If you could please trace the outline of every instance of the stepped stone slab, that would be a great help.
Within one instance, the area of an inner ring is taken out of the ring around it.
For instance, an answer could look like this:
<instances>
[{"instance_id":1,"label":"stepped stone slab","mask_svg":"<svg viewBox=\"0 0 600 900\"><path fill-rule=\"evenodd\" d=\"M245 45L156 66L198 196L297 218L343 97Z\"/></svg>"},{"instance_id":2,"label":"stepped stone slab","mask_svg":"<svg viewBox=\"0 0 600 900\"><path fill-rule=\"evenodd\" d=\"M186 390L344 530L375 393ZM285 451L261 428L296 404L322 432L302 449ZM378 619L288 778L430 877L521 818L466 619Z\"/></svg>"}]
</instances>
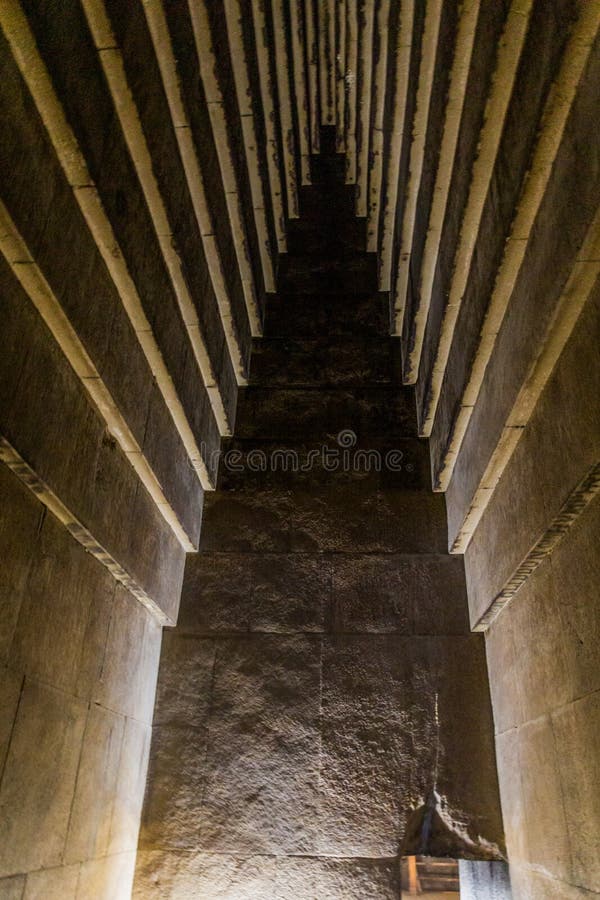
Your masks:
<instances>
[{"instance_id":1,"label":"stepped stone slab","mask_svg":"<svg viewBox=\"0 0 600 900\"><path fill-rule=\"evenodd\" d=\"M156 712L156 731L141 841L136 892L176 897L188 894L221 897L391 898L400 895L400 857L428 834L426 853L500 858L503 842L496 785L493 734L482 636L469 634L462 560L448 556L444 497L431 491L426 444L417 438L414 394L401 384L396 342L388 336L388 296L374 292L376 257L349 250L365 223L352 223L353 190L330 181L341 166L324 162L320 186L303 190L296 236L313 228L331 235L340 223L340 241L321 253L315 239L283 260L278 294L268 300L264 342L255 342L251 385L242 391L235 433L225 449L217 491L206 497L199 554L187 560L179 622L164 644ZM388 464L372 471L357 471L349 461L359 450L383 457L392 450L402 457L398 472ZM336 454L337 466L325 455L308 471L295 463L323 450Z\"/></svg>"}]
</instances>

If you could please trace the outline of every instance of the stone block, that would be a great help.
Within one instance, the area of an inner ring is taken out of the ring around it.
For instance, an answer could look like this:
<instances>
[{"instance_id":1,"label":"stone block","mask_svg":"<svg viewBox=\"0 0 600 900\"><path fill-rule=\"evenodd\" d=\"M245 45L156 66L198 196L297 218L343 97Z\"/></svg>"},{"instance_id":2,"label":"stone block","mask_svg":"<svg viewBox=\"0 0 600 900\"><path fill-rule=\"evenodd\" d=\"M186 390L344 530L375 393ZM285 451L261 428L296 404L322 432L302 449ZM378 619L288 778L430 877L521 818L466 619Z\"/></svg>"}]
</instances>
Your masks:
<instances>
[{"instance_id":1,"label":"stone block","mask_svg":"<svg viewBox=\"0 0 600 900\"><path fill-rule=\"evenodd\" d=\"M572 876L561 875L564 879L592 892L600 892L600 763L598 755L598 747L600 731L600 696L597 691L552 714L552 726L556 743L556 753L569 843L572 860Z\"/></svg>"},{"instance_id":2,"label":"stone block","mask_svg":"<svg viewBox=\"0 0 600 900\"><path fill-rule=\"evenodd\" d=\"M91 703L86 724L64 857L66 863L80 862L105 855L108 845L114 797L117 781L125 727L125 718Z\"/></svg>"},{"instance_id":3,"label":"stone block","mask_svg":"<svg viewBox=\"0 0 600 900\"><path fill-rule=\"evenodd\" d=\"M207 771L206 756L207 752L208 730L205 723L201 726L179 724L161 725L153 727L148 777L139 842L142 851L158 849L191 850L201 846L204 817L203 801L206 793Z\"/></svg>"},{"instance_id":4,"label":"stone block","mask_svg":"<svg viewBox=\"0 0 600 900\"><path fill-rule=\"evenodd\" d=\"M446 207L443 229L441 233L429 312L424 342L419 380L415 386L421 421L423 417L421 409L426 406L431 374L438 342L441 321L448 295L450 282L454 267L455 255L472 176L472 166L477 153L488 94L496 60L496 45L505 23L506 10L496 4L486 4L480 9L474 46L465 94L470 100L463 108L449 193L452 200Z\"/></svg>"},{"instance_id":5,"label":"stone block","mask_svg":"<svg viewBox=\"0 0 600 900\"><path fill-rule=\"evenodd\" d=\"M596 399L600 391L600 377L597 364L597 335L600 329L600 285L584 309L574 331L498 484L465 555L465 559L472 621L476 621L549 526L570 494L600 455L600 416ZM450 519L455 505L449 502ZM497 551L498 547L504 548L500 555Z\"/></svg>"},{"instance_id":6,"label":"stone block","mask_svg":"<svg viewBox=\"0 0 600 900\"><path fill-rule=\"evenodd\" d=\"M38 529L45 510L32 494L5 465L0 464L0 494L2 498L0 521L0 557L4 561L0 570L0 661L4 662L8 657L18 616L37 542Z\"/></svg>"},{"instance_id":7,"label":"stone block","mask_svg":"<svg viewBox=\"0 0 600 900\"><path fill-rule=\"evenodd\" d=\"M525 862L529 860L528 832L525 809L521 767L519 755L519 732L515 727L496 736L496 757L498 769L498 778L507 851L511 864Z\"/></svg>"},{"instance_id":8,"label":"stone block","mask_svg":"<svg viewBox=\"0 0 600 900\"><path fill-rule=\"evenodd\" d=\"M203 553L187 559L178 628L182 631L209 633L233 631L291 632L323 630L325 614L331 589L331 561L322 555L284 554Z\"/></svg>"},{"instance_id":9,"label":"stone block","mask_svg":"<svg viewBox=\"0 0 600 900\"><path fill-rule=\"evenodd\" d=\"M88 705L50 687L26 681L15 724L0 789L0 874L9 875L33 869L56 866L61 864L73 798ZM36 841L31 840L32 823L35 823Z\"/></svg>"},{"instance_id":10,"label":"stone block","mask_svg":"<svg viewBox=\"0 0 600 900\"><path fill-rule=\"evenodd\" d=\"M468 282L464 293L431 438L432 464L436 471L450 437L455 416L479 340L480 331L512 221L537 134L539 118L543 110L549 87L557 72L563 48L573 16L573 4L566 0L554 5L550 14L541 8L533 7L515 90L512 94L476 240Z\"/></svg>"},{"instance_id":11,"label":"stone block","mask_svg":"<svg viewBox=\"0 0 600 900\"><path fill-rule=\"evenodd\" d=\"M510 465L497 485L493 498L488 506L464 555L471 625L476 624L528 553L535 542L543 533L548 524L544 497L539 491L529 490L529 486L535 484L539 473L538 456L528 440L526 431L513 455ZM521 508L523 492L527 492L527 510ZM501 554L497 552L497 548L504 548Z\"/></svg>"},{"instance_id":12,"label":"stone block","mask_svg":"<svg viewBox=\"0 0 600 900\"><path fill-rule=\"evenodd\" d=\"M147 772L151 733L151 727L133 719L126 719L115 788L113 794L113 804L107 851L108 855L116 854L120 855L135 851L137 845Z\"/></svg>"},{"instance_id":13,"label":"stone block","mask_svg":"<svg viewBox=\"0 0 600 900\"><path fill-rule=\"evenodd\" d=\"M366 246L366 237L365 220L353 216L346 221L337 221L335 230L331 226L330 220L324 223L317 218L312 221L307 219L291 220L288 224L287 241L288 251L291 255L309 253L335 255L339 258L358 252L365 252ZM312 159L312 163L318 162L323 158L319 156ZM313 175L313 184L315 179Z\"/></svg>"},{"instance_id":14,"label":"stone block","mask_svg":"<svg viewBox=\"0 0 600 900\"><path fill-rule=\"evenodd\" d=\"M149 897L159 897L171 900L182 900L193 897L209 897L213 900L244 900L276 900L275 885L279 860L274 856L238 856L226 854L199 852L142 851L138 855L133 897L139 900Z\"/></svg>"},{"instance_id":15,"label":"stone block","mask_svg":"<svg viewBox=\"0 0 600 900\"><path fill-rule=\"evenodd\" d=\"M494 742L494 729L488 682L483 635L477 634L460 637L431 639L431 656L424 662L418 661L416 668L419 673L423 666L436 673L436 718L439 730L437 791L441 798L442 817L447 835L440 834L441 852L434 846L430 855L453 856L445 850L456 846L456 857L466 856L476 859L502 860L505 856L505 840L500 808Z\"/></svg>"},{"instance_id":16,"label":"stone block","mask_svg":"<svg viewBox=\"0 0 600 900\"><path fill-rule=\"evenodd\" d=\"M75 900L79 896L78 889L80 866L76 864L41 870L28 873L23 900Z\"/></svg>"},{"instance_id":17,"label":"stone block","mask_svg":"<svg viewBox=\"0 0 600 900\"><path fill-rule=\"evenodd\" d=\"M31 569L15 632L11 654L13 666L20 668L29 676L42 680L72 693L79 693L82 659L89 668L95 663L90 654L100 649L100 657L95 660L96 667L101 666L104 648L85 643L92 610L96 607L104 609L111 604L115 584L113 576L77 542L54 516L48 513L44 519L38 542L38 551L35 563Z\"/></svg>"},{"instance_id":18,"label":"stone block","mask_svg":"<svg viewBox=\"0 0 600 900\"><path fill-rule=\"evenodd\" d=\"M399 366L399 342L393 339L355 339L332 337L328 334L312 340L299 338L263 339L254 346L252 358L251 383L269 388L277 387L324 386L356 386L360 388L368 385L397 383L400 391L401 377Z\"/></svg>"},{"instance_id":19,"label":"stone block","mask_svg":"<svg viewBox=\"0 0 600 900\"><path fill-rule=\"evenodd\" d=\"M156 508L142 485L138 482L135 498L130 508L128 520L128 550L129 560L127 569L139 585L147 585L147 592L158 605L171 622L175 622L177 617L186 556L185 552ZM136 527L137 522L148 524L146 526Z\"/></svg>"},{"instance_id":20,"label":"stone block","mask_svg":"<svg viewBox=\"0 0 600 900\"><path fill-rule=\"evenodd\" d=\"M445 552L445 535L443 499L439 496L423 492L389 491L372 491L366 486L355 485L346 488L338 487L308 494L300 493L293 497L294 503L289 513L290 541L292 550L306 552L310 550L338 552L395 552L400 553Z\"/></svg>"},{"instance_id":21,"label":"stone block","mask_svg":"<svg viewBox=\"0 0 600 900\"><path fill-rule=\"evenodd\" d=\"M365 897L377 898L377 900L393 900L399 896L400 886L399 867L395 858L383 859L355 859L341 860L325 859L320 861L317 884L318 888L317 896L329 900L360 900ZM293 894L289 893L289 900L293 900Z\"/></svg>"},{"instance_id":22,"label":"stone block","mask_svg":"<svg viewBox=\"0 0 600 900\"><path fill-rule=\"evenodd\" d=\"M8 751L15 720L21 696L23 684L23 675L3 666L0 670L0 772L2 772Z\"/></svg>"},{"instance_id":23,"label":"stone block","mask_svg":"<svg viewBox=\"0 0 600 900\"><path fill-rule=\"evenodd\" d=\"M166 497L175 511L187 535L196 547L198 541L202 514L203 498L203 491L196 472L189 458L181 437L174 424L158 386L154 384L150 399L143 446L143 452L162 486Z\"/></svg>"},{"instance_id":24,"label":"stone block","mask_svg":"<svg viewBox=\"0 0 600 900\"><path fill-rule=\"evenodd\" d=\"M330 626L334 631L412 634L464 634L468 631L466 594L462 561L448 556L379 554L336 554L331 557L333 569Z\"/></svg>"},{"instance_id":25,"label":"stone block","mask_svg":"<svg viewBox=\"0 0 600 900\"><path fill-rule=\"evenodd\" d=\"M572 691L565 656L565 636L561 618L561 602L556 593L551 560L545 560L527 581L511 602L503 614L512 617L515 652L515 673L521 698L523 721L535 719L570 700Z\"/></svg>"},{"instance_id":26,"label":"stone block","mask_svg":"<svg viewBox=\"0 0 600 900\"><path fill-rule=\"evenodd\" d=\"M57 183L65 180L42 122L36 111L35 103L20 73L4 34L0 40L1 74L3 89L0 101L3 120L10 123L12 127L5 129L0 146L0 163L3 171L11 173L11 177L4 179L3 201L17 222L20 230L32 248L37 249L43 238L48 215L56 198Z\"/></svg>"},{"instance_id":27,"label":"stone block","mask_svg":"<svg viewBox=\"0 0 600 900\"><path fill-rule=\"evenodd\" d=\"M408 797L417 806L433 783L436 730L434 722L435 688L424 683L418 686L413 668L418 657L408 639L385 635L326 638L323 649L321 776L321 815L319 849L320 855L346 857L372 857L394 855L405 824L404 815ZM424 670L421 676L426 683L427 677Z\"/></svg>"},{"instance_id":28,"label":"stone block","mask_svg":"<svg viewBox=\"0 0 600 900\"><path fill-rule=\"evenodd\" d=\"M414 419L414 400L409 390L400 386L363 386L358 387L334 387L304 388L251 386L245 389L236 424L236 436L242 439L260 438L280 441L290 439L302 440L309 436L315 440L323 440L344 430L350 429L361 439L366 437L399 438L417 437Z\"/></svg>"},{"instance_id":29,"label":"stone block","mask_svg":"<svg viewBox=\"0 0 600 900\"><path fill-rule=\"evenodd\" d=\"M93 692L93 701L121 715L133 717L142 722L151 723L160 651L161 629L151 615L135 598L119 585L115 593L105 652L105 664Z\"/></svg>"},{"instance_id":30,"label":"stone block","mask_svg":"<svg viewBox=\"0 0 600 900\"><path fill-rule=\"evenodd\" d=\"M551 723L548 716L521 726L518 733L519 759L528 846L528 860L534 866L546 872L553 877L568 882L570 878L571 860L564 804L564 798L559 775L559 762ZM503 776L514 778L514 772Z\"/></svg>"},{"instance_id":31,"label":"stone block","mask_svg":"<svg viewBox=\"0 0 600 900\"><path fill-rule=\"evenodd\" d=\"M327 487L312 491L266 490L259 493L240 491L228 495L218 492L207 498L201 540L201 551L226 552L290 552L439 553L446 553L445 514L443 496L423 492L391 491L373 491L369 485L352 484Z\"/></svg>"},{"instance_id":32,"label":"stone block","mask_svg":"<svg viewBox=\"0 0 600 900\"><path fill-rule=\"evenodd\" d=\"M152 158L153 168L162 187L162 197L167 209L174 240L184 265L185 276L206 336L210 355L218 377L223 370L225 383L226 404L231 411L231 401L235 402L235 396L227 396L227 382L231 372L230 361L223 368L220 354L224 338L213 289L209 281L201 240L172 125L164 92L154 88L160 77L156 57L141 52L140 48L148 46L151 40L142 10L111 8L110 2L107 6L122 54L128 82L139 111Z\"/></svg>"},{"instance_id":33,"label":"stone block","mask_svg":"<svg viewBox=\"0 0 600 900\"><path fill-rule=\"evenodd\" d=\"M15 875L17 876L6 878L0 878L0 900L22 900L25 887L26 876L22 875Z\"/></svg>"},{"instance_id":34,"label":"stone block","mask_svg":"<svg viewBox=\"0 0 600 900\"><path fill-rule=\"evenodd\" d=\"M81 867L77 896L78 900L87 900L91 898L95 900L130 900L135 869L135 851L121 853L86 862Z\"/></svg>"},{"instance_id":35,"label":"stone block","mask_svg":"<svg viewBox=\"0 0 600 900\"><path fill-rule=\"evenodd\" d=\"M337 295L311 294L283 297L274 296L270 301L267 309L264 332L265 336L274 338L303 336L312 337L316 334L326 332L331 336L351 336L359 332L362 336L389 338L388 294L384 293L369 292L362 294L346 291Z\"/></svg>"},{"instance_id":36,"label":"stone block","mask_svg":"<svg viewBox=\"0 0 600 900\"><path fill-rule=\"evenodd\" d=\"M285 519L285 507L289 505L289 496L280 492L273 491L257 496L239 492L233 495L216 492L206 497L204 520L200 541L200 552L221 552L234 553L263 552L284 553L289 550L289 529Z\"/></svg>"},{"instance_id":37,"label":"stone block","mask_svg":"<svg viewBox=\"0 0 600 900\"><path fill-rule=\"evenodd\" d=\"M321 440L230 439L223 448L218 483L219 490L225 492L247 491L251 489L258 491L282 489L305 491L320 490L325 487L343 487L356 483L375 491L382 490L428 491L430 487L430 469L426 444L418 438L369 437L355 443L351 450L342 450L340 444L344 436L330 434Z\"/></svg>"},{"instance_id":38,"label":"stone block","mask_svg":"<svg viewBox=\"0 0 600 900\"><path fill-rule=\"evenodd\" d=\"M320 687L320 641L318 637L257 635L249 638L231 638L220 642L216 663L209 726L206 787L202 820L202 849L224 853L312 854L315 850L315 834L318 794Z\"/></svg>"},{"instance_id":39,"label":"stone block","mask_svg":"<svg viewBox=\"0 0 600 900\"><path fill-rule=\"evenodd\" d=\"M153 721L154 727L167 725L188 726L201 728L205 727L209 710L216 651L215 642L210 639L182 634L178 631L164 630L163 635L160 664Z\"/></svg>"},{"instance_id":40,"label":"stone block","mask_svg":"<svg viewBox=\"0 0 600 900\"><path fill-rule=\"evenodd\" d=\"M461 900L512 900L512 896L508 864L500 861L494 862L463 860L458 860L459 870L460 892Z\"/></svg>"},{"instance_id":41,"label":"stone block","mask_svg":"<svg viewBox=\"0 0 600 900\"><path fill-rule=\"evenodd\" d=\"M176 615L180 582L183 572L185 553L115 441L108 435L104 423L90 402L87 393L11 273L6 273L0 260L4 301L1 311L2 327L6 327L9 352L3 357L0 379L5 389L0 396L0 425L3 433L38 475L113 557L168 614ZM69 434L70 440L65 443L64 434Z\"/></svg>"},{"instance_id":42,"label":"stone block","mask_svg":"<svg viewBox=\"0 0 600 900\"><path fill-rule=\"evenodd\" d=\"M553 878L549 874L528 866L511 864L510 874L514 900L560 900L589 900L590 892L584 888Z\"/></svg>"},{"instance_id":43,"label":"stone block","mask_svg":"<svg viewBox=\"0 0 600 900\"><path fill-rule=\"evenodd\" d=\"M286 298L305 293L318 294L362 293L377 290L377 260L375 254L356 254L346 259L340 259L307 255L289 256L283 258L278 275L278 292Z\"/></svg>"},{"instance_id":44,"label":"stone block","mask_svg":"<svg viewBox=\"0 0 600 900\"><path fill-rule=\"evenodd\" d=\"M487 662L494 720L496 734L500 734L519 725L524 721L521 697L522 691L520 669L517 665L515 646L514 624L515 620L510 609L494 621L485 636Z\"/></svg>"},{"instance_id":45,"label":"stone block","mask_svg":"<svg viewBox=\"0 0 600 900\"><path fill-rule=\"evenodd\" d=\"M575 699L600 688L600 605L597 601L600 581L600 557L598 553L600 542L600 497L597 497L582 514L555 550L550 561L553 583L562 630L562 650L570 694L569 699Z\"/></svg>"},{"instance_id":46,"label":"stone block","mask_svg":"<svg viewBox=\"0 0 600 900\"><path fill-rule=\"evenodd\" d=\"M302 900L362 900L367 897L377 900L393 900L399 896L400 888L399 869L396 859L331 859L281 855L275 856L256 855L246 856L223 855L200 852L142 852L138 856L133 898L158 896L180 900L188 897L199 896L225 900Z\"/></svg>"}]
</instances>

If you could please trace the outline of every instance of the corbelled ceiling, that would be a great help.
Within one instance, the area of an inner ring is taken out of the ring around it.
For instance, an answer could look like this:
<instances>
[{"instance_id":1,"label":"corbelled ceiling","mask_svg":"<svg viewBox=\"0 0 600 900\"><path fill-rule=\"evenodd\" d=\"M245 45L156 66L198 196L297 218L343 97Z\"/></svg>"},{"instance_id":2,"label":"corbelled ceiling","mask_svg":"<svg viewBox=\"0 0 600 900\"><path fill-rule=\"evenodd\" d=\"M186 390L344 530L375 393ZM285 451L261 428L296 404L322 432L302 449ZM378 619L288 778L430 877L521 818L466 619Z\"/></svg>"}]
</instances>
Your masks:
<instances>
[{"instance_id":1,"label":"corbelled ceiling","mask_svg":"<svg viewBox=\"0 0 600 900\"><path fill-rule=\"evenodd\" d=\"M518 381L462 520L455 528L454 550L463 550L501 475L596 277L598 250L595 156L591 153L568 190L582 199L569 228L575 249L548 286L541 284L553 258L552 242L565 228L560 219L565 170L577 150L579 124L588 116L600 7L597 1L446 0L247 0L143 0L70 0L62 4L4 0L0 20L15 65L113 284L204 489L215 484L204 446L173 372L149 295L155 290L171 296L210 409L208 432L232 433L236 387L246 383L251 336L260 336L265 293L275 291L279 254L286 251L286 222L299 216L301 186L310 183L310 155L319 151L320 125L334 126L336 149L346 157L346 182L356 185L356 214L368 220L368 250L378 254L379 290L390 292L390 331L402 338L404 382L416 385L420 433L430 438L434 489L447 490L482 396L487 371L512 308L521 292L541 291L534 355L520 357ZM10 188L3 206L4 254L39 308L49 309L47 279L11 203ZM75 337L66 335L55 303L55 331L92 392L105 380L94 369L88 378ZM123 447L131 443L115 397L95 398ZM146 486L161 494L146 471Z\"/></svg>"}]
</instances>

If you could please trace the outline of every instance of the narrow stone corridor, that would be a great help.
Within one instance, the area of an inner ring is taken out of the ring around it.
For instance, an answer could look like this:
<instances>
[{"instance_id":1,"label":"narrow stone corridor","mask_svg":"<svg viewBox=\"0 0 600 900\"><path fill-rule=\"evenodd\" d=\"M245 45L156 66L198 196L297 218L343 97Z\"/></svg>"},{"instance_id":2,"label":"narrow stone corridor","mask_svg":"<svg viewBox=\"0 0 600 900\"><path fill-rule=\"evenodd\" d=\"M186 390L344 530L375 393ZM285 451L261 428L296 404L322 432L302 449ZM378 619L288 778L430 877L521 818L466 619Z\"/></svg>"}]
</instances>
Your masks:
<instances>
[{"instance_id":1,"label":"narrow stone corridor","mask_svg":"<svg viewBox=\"0 0 600 900\"><path fill-rule=\"evenodd\" d=\"M188 557L178 625L164 632L149 774L134 893L139 897L332 898L391 898L400 896L400 857L409 853L488 859L502 858L503 844L483 635L470 633L462 558L448 555L444 496L431 491L427 442L418 438L413 389L401 385L399 338L389 337L389 297L377 291L376 254L366 254L366 222L353 216L354 187L344 185L344 158L334 150L334 129L322 129L320 157L313 157L312 186L301 188L301 219L290 223L288 253L281 263L277 293L268 299L264 338L254 341L249 385L241 394L234 437L227 442L221 461L218 490L206 496L199 554Z\"/></svg>"}]
</instances>

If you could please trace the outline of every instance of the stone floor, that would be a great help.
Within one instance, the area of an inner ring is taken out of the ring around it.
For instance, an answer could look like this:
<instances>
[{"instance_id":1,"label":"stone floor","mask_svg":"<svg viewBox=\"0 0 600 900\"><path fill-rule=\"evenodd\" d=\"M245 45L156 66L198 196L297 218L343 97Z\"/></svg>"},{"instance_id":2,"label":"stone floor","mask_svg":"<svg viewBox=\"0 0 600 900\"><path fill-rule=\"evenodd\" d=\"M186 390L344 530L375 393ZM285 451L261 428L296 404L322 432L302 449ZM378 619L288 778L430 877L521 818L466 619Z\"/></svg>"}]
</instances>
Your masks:
<instances>
[{"instance_id":1,"label":"stone floor","mask_svg":"<svg viewBox=\"0 0 600 900\"><path fill-rule=\"evenodd\" d=\"M483 637L469 632L462 558L448 556L444 497L431 491L427 443L417 438L414 393L401 384L398 340L389 336L388 295L376 292L376 256L365 253L365 222L353 216L353 188L343 185L343 158L330 151L313 160L313 185L301 189L301 220L290 223L289 249L267 309L264 338L255 343L250 382L240 402L235 433L221 461L219 490L207 497L199 554L188 558L178 627L165 631L135 896L230 898L390 898L400 896L400 857L407 853L487 859L501 858L503 841Z\"/></svg>"}]
</instances>

